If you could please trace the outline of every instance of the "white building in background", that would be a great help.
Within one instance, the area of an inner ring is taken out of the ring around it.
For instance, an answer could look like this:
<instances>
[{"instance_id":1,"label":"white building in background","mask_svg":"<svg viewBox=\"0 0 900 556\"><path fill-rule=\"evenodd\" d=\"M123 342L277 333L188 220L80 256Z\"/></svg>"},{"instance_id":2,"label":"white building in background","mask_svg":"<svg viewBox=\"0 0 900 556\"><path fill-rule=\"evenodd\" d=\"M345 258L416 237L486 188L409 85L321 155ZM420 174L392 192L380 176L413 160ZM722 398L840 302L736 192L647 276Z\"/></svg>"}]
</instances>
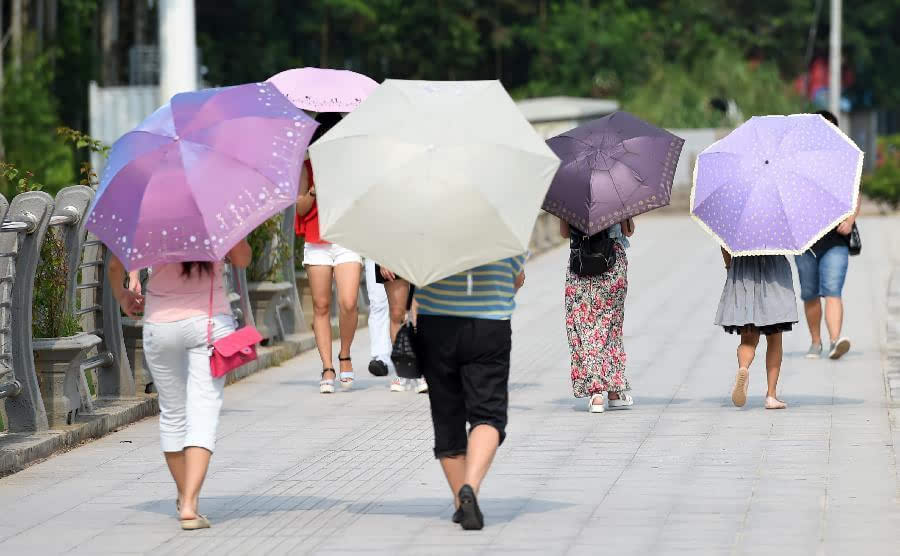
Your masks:
<instances>
[{"instance_id":1,"label":"white building in background","mask_svg":"<svg viewBox=\"0 0 900 556\"><path fill-rule=\"evenodd\" d=\"M160 80L160 104L167 102L172 96L181 92L198 90L198 67L194 0L158 0L158 12Z\"/></svg>"},{"instance_id":2,"label":"white building in background","mask_svg":"<svg viewBox=\"0 0 900 556\"><path fill-rule=\"evenodd\" d=\"M135 45L129 53L129 74L131 86L101 87L95 82L89 84L89 135L110 145L135 127L161 105L165 104L176 93L196 90L201 87L201 69L199 63L199 53L196 42L195 0L157 0L158 22L158 45ZM100 172L105 162L96 153L92 158L92 165Z\"/></svg>"},{"instance_id":3,"label":"white building in background","mask_svg":"<svg viewBox=\"0 0 900 556\"><path fill-rule=\"evenodd\" d=\"M578 126L582 123L605 116L619 110L619 103L614 100L583 98L563 96L555 96L527 99L518 101L517 105L527 120L532 123L539 134L546 139Z\"/></svg>"}]
</instances>

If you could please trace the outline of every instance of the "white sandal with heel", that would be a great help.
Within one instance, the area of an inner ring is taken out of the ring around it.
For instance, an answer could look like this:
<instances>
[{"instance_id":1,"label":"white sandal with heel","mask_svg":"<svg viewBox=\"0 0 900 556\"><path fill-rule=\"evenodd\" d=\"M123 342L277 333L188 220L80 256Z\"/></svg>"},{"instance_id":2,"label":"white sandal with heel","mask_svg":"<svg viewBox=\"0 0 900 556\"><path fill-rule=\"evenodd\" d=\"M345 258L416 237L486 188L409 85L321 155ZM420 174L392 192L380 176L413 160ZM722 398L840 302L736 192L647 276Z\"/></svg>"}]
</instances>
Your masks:
<instances>
[{"instance_id":1,"label":"white sandal with heel","mask_svg":"<svg viewBox=\"0 0 900 556\"><path fill-rule=\"evenodd\" d=\"M325 394L330 394L335 392L334 378L328 379L324 378L326 373L330 372L335 375L335 370L331 368L327 368L322 371L322 377L320 381L320 393Z\"/></svg>"},{"instance_id":2,"label":"white sandal with heel","mask_svg":"<svg viewBox=\"0 0 900 556\"><path fill-rule=\"evenodd\" d=\"M354 379L354 372L352 369L348 371L340 371L340 381L342 389L348 389L352 387ZM339 356L338 358L340 362L351 362L351 357L345 357Z\"/></svg>"}]
</instances>

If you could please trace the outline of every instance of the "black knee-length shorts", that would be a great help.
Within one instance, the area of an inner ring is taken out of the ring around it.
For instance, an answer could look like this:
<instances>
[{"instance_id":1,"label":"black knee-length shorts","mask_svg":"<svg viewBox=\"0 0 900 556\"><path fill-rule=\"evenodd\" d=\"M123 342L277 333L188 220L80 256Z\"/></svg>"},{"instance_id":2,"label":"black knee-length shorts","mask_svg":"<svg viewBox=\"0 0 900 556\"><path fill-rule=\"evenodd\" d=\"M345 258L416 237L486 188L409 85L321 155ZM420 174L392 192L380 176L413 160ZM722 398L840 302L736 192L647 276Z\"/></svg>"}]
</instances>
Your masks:
<instances>
[{"instance_id":1,"label":"black knee-length shorts","mask_svg":"<svg viewBox=\"0 0 900 556\"><path fill-rule=\"evenodd\" d=\"M510 367L511 337L510 321L426 315L419 315L417 324L422 370L427 381L435 438L435 458L452 457L466 453L468 437L466 422L472 428L481 425L490 425L498 431L501 445L505 437L508 407L508 383Z\"/></svg>"}]
</instances>

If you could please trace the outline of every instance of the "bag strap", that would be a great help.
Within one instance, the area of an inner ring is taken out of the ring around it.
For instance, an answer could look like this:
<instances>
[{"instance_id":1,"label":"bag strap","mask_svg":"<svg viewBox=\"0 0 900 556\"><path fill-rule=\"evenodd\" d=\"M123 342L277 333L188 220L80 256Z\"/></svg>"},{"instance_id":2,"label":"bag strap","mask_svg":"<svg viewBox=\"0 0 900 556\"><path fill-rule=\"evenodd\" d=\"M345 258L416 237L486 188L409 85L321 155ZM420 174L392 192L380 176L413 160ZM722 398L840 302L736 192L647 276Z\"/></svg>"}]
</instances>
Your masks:
<instances>
[{"instance_id":1,"label":"bag strap","mask_svg":"<svg viewBox=\"0 0 900 556\"><path fill-rule=\"evenodd\" d=\"M215 265L213 271L211 274L210 285L209 306L209 310L207 332L207 341L208 347L212 347L213 317L213 304L214 298L215 276Z\"/></svg>"},{"instance_id":2,"label":"bag strap","mask_svg":"<svg viewBox=\"0 0 900 556\"><path fill-rule=\"evenodd\" d=\"M409 292L408 294L406 306L406 310L409 311L411 310L415 292L415 285L411 284L410 285Z\"/></svg>"}]
</instances>

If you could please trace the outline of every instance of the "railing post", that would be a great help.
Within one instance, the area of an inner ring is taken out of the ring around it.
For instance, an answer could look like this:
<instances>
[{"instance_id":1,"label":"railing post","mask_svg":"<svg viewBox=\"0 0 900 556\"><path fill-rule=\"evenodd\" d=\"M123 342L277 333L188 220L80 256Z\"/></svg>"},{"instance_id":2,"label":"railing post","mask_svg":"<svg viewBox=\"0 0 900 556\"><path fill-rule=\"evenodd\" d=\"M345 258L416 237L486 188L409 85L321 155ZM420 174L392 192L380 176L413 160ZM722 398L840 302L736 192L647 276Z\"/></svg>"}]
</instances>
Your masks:
<instances>
[{"instance_id":1,"label":"railing post","mask_svg":"<svg viewBox=\"0 0 900 556\"><path fill-rule=\"evenodd\" d=\"M76 294L79 266L82 259L83 244L85 240L85 218L86 212L93 198L94 192L89 186L76 185L61 189L56 196L53 216L69 217L74 218L74 222L66 226L63 238L66 249L67 267L69 271L67 278L66 300L69 307L73 309L76 307Z\"/></svg>"},{"instance_id":2,"label":"railing post","mask_svg":"<svg viewBox=\"0 0 900 556\"><path fill-rule=\"evenodd\" d=\"M296 207L292 204L283 214L281 241L285 242L288 254L283 263L283 279L291 284L291 290L288 294L290 305L290 311L293 321L287 324L286 334L293 334L306 329L306 325L301 306L299 294L297 288L294 251L295 239L295 231L294 224Z\"/></svg>"},{"instance_id":3,"label":"railing post","mask_svg":"<svg viewBox=\"0 0 900 556\"><path fill-rule=\"evenodd\" d=\"M255 321L250 302L247 286L246 271L230 265L228 265L226 275L229 292L235 295L229 297L232 311L240 327L247 326L255 326Z\"/></svg>"},{"instance_id":4,"label":"railing post","mask_svg":"<svg viewBox=\"0 0 900 556\"><path fill-rule=\"evenodd\" d=\"M10 335L11 325L11 291L14 280L14 263L15 251L4 248L0 255L0 400L21 393L21 384L16 380L12 366L12 360ZM9 206L4 196L0 193L0 223L4 222ZM2 238L4 234L0 233L0 244L5 244ZM10 231L10 236L15 238L16 234Z\"/></svg>"},{"instance_id":5,"label":"railing post","mask_svg":"<svg viewBox=\"0 0 900 556\"><path fill-rule=\"evenodd\" d=\"M87 355L101 341L98 337L88 334L77 334L64 338L33 338L35 366L49 425L54 427L61 422L71 423L79 412L93 410L93 399L81 365ZM57 193L47 233L54 234L63 242L66 267L64 305L63 311L75 314L78 309L76 301L78 278L84 240L84 218L93 196L93 189L79 185L64 188Z\"/></svg>"},{"instance_id":6,"label":"railing post","mask_svg":"<svg viewBox=\"0 0 900 556\"><path fill-rule=\"evenodd\" d=\"M47 417L40 391L34 365L32 339L32 302L35 274L39 260L40 249L53 211L54 201L47 193L37 191L23 193L14 198L8 213L9 221L27 223L30 230L17 234L1 234L0 248L4 253L14 248L17 253L15 260L15 273L12 291L11 345L13 365L17 381L22 385L22 394L6 400L5 406L11 432L43 431L48 428Z\"/></svg>"},{"instance_id":7,"label":"railing post","mask_svg":"<svg viewBox=\"0 0 900 556\"><path fill-rule=\"evenodd\" d=\"M133 398L136 394L134 373L129 361L125 345L122 318L118 303L115 299L105 270L112 255L97 237L88 233L84 246L81 266L81 282L80 286L82 307L78 312L82 319L82 327L85 332L99 336L102 340L98 350L99 364L95 365L98 370L98 382L97 391L100 398Z\"/></svg>"},{"instance_id":8,"label":"railing post","mask_svg":"<svg viewBox=\"0 0 900 556\"><path fill-rule=\"evenodd\" d=\"M101 350L107 352L112 355L112 364L104 367L100 367L100 376L98 392L101 397L110 398L133 398L136 392L133 371L128 359L124 342L121 313L118 302L115 298L106 271L112 254L105 247L101 250L104 252L101 282L102 341Z\"/></svg>"}]
</instances>

